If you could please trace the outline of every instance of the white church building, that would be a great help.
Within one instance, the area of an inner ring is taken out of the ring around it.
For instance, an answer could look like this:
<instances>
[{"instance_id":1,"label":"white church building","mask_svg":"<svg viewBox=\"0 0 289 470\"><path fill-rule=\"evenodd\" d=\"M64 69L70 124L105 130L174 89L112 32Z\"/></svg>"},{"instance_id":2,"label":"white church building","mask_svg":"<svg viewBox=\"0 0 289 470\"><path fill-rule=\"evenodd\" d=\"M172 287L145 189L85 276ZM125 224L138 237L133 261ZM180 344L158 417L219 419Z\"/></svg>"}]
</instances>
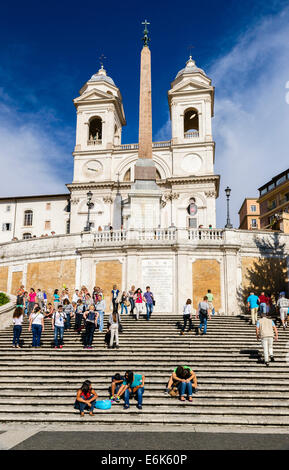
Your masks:
<instances>
[{"instance_id":1,"label":"white church building","mask_svg":"<svg viewBox=\"0 0 289 470\"><path fill-rule=\"evenodd\" d=\"M168 92L168 103L171 120L171 141L152 142L152 159L155 165L160 197L160 209L155 227L133 226L128 202L135 178L135 165L138 159L139 143L122 144L122 129L126 122L121 92L103 67L85 83L74 102L77 117L75 147L73 152L74 162L73 181L66 185L69 192L57 195L7 198L0 199L1 230L0 235L0 290L13 293L22 282L28 290L30 287L46 289L50 296L54 289L66 285L71 290L85 284L90 290L97 284L104 289L108 306L112 284L117 284L120 289L127 290L132 284L143 289L149 284L156 298L156 312L180 313L187 298L192 298L194 308L209 288L213 291L217 312L229 315L238 314L240 310L236 294L246 283L248 270L261 255L255 238L270 245L273 235L265 231L251 233L244 230L228 230L216 228L216 199L219 194L220 176L214 173L215 147L212 132L212 119L214 115L214 88L211 80L190 56L183 69L178 72ZM281 234L280 239L289 253L289 237Z\"/></svg>"}]
</instances>

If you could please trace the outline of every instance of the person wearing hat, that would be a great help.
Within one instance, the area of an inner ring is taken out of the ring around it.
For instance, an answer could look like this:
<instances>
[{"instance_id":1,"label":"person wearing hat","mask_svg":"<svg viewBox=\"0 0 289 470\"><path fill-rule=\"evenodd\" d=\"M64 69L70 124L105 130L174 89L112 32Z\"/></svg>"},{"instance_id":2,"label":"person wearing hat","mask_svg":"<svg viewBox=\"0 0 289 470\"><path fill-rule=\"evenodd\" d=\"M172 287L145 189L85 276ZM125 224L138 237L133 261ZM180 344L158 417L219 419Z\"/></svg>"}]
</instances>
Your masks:
<instances>
[{"instance_id":1,"label":"person wearing hat","mask_svg":"<svg viewBox=\"0 0 289 470\"><path fill-rule=\"evenodd\" d=\"M274 362L273 349L273 337L278 342L278 331L275 324L273 320L267 317L266 313L262 311L261 314L261 319L257 321L256 328L256 334L257 340L261 339L262 343L263 350L264 356L264 363L269 367L269 355L271 361Z\"/></svg>"}]
</instances>

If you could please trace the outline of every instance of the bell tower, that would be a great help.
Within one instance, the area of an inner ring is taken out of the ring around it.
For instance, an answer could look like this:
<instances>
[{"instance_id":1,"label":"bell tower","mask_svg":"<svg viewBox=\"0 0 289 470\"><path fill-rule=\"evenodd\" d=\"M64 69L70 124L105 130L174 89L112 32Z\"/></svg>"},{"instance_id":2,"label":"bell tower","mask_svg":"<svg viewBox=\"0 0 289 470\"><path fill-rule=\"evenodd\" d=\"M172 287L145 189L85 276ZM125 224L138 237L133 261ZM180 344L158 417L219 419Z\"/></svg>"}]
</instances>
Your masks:
<instances>
[{"instance_id":1,"label":"bell tower","mask_svg":"<svg viewBox=\"0 0 289 470\"><path fill-rule=\"evenodd\" d=\"M76 142L75 151L93 151L109 149L113 147L121 144L121 136L122 128L126 123L122 102L122 98L119 90L112 79L108 76L102 65L97 74L93 75L83 87L80 91L80 96L73 101L77 110Z\"/></svg>"}]
</instances>

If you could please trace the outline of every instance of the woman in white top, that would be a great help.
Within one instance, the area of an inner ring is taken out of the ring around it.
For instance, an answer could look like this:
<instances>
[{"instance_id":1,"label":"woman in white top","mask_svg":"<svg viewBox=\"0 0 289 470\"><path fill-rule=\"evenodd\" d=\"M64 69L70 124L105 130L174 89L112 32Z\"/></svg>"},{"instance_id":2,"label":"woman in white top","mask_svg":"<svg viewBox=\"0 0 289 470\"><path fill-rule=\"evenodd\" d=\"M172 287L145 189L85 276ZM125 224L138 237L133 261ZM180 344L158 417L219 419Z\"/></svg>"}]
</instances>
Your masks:
<instances>
[{"instance_id":1,"label":"woman in white top","mask_svg":"<svg viewBox=\"0 0 289 470\"><path fill-rule=\"evenodd\" d=\"M22 331L23 315L23 309L20 307L16 307L16 308L13 315L13 325L14 323L13 332L13 347L20 348L20 336Z\"/></svg>"},{"instance_id":2,"label":"woman in white top","mask_svg":"<svg viewBox=\"0 0 289 470\"><path fill-rule=\"evenodd\" d=\"M119 323L120 321L119 316L117 312L113 312L115 313L110 314L109 320L109 324L110 324L109 330L111 334L110 337L110 341L109 348L113 348L114 338L116 342L116 347L118 350L119 346Z\"/></svg>"},{"instance_id":3,"label":"woman in white top","mask_svg":"<svg viewBox=\"0 0 289 470\"><path fill-rule=\"evenodd\" d=\"M187 299L186 303L183 309L183 314L184 324L181 333L183 335L186 328L187 322L189 322L189 330L190 332L193 328L192 321L192 303L191 299Z\"/></svg>"},{"instance_id":4,"label":"woman in white top","mask_svg":"<svg viewBox=\"0 0 289 470\"><path fill-rule=\"evenodd\" d=\"M40 307L36 306L32 312L29 318L29 326L28 331L32 331L33 339L32 343L32 347L40 347L41 345L41 335L44 330L44 316L41 311Z\"/></svg>"}]
</instances>

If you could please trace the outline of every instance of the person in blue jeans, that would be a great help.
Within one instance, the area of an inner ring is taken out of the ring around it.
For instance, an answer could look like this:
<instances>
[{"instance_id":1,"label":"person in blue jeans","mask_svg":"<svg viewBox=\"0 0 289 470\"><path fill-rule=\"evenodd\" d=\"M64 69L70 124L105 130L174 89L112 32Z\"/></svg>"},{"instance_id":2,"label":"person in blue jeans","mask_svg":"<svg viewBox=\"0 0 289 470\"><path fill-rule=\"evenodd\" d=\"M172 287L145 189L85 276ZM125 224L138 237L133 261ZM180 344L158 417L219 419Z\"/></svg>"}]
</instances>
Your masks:
<instances>
[{"instance_id":1,"label":"person in blue jeans","mask_svg":"<svg viewBox=\"0 0 289 470\"><path fill-rule=\"evenodd\" d=\"M103 294L98 294L97 297L97 302L95 303L95 307L98 314L98 318L97 322L99 326L99 332L103 332L104 326L104 315L106 308L106 303L102 295Z\"/></svg>"},{"instance_id":2,"label":"person in blue jeans","mask_svg":"<svg viewBox=\"0 0 289 470\"><path fill-rule=\"evenodd\" d=\"M57 311L53 314L52 319L52 328L54 331L54 338L55 348L63 348L62 342L63 340L64 331L64 327L66 320L66 315L63 311L63 306L59 304ZM58 339L59 336L59 341Z\"/></svg>"},{"instance_id":3,"label":"person in blue jeans","mask_svg":"<svg viewBox=\"0 0 289 470\"><path fill-rule=\"evenodd\" d=\"M142 408L142 397L144 392L144 388L145 376L141 374L137 374L132 371L126 371L125 374L123 383L121 387L118 392L118 397L121 397L124 393L124 403L125 401L124 408L126 411L130 406L129 399L136 395L138 403L137 407L140 411Z\"/></svg>"},{"instance_id":4,"label":"person in blue jeans","mask_svg":"<svg viewBox=\"0 0 289 470\"><path fill-rule=\"evenodd\" d=\"M208 315L210 320L211 318L210 312L209 308L210 309L207 296L205 296L203 300L204 301L199 302L198 309L196 316L197 319L199 316L200 322L200 324L198 328L198 332L204 335L207 333L207 323Z\"/></svg>"},{"instance_id":5,"label":"person in blue jeans","mask_svg":"<svg viewBox=\"0 0 289 470\"><path fill-rule=\"evenodd\" d=\"M80 412L80 416L82 417L84 416L84 412L85 410L89 410L89 415L93 416L93 410L95 406L96 400L98 397L97 393L95 391L92 387L91 381L87 380L82 384L81 388L77 391L77 395L76 400L74 406L74 408L79 410Z\"/></svg>"},{"instance_id":6,"label":"person in blue jeans","mask_svg":"<svg viewBox=\"0 0 289 470\"><path fill-rule=\"evenodd\" d=\"M29 320L29 326L28 331L32 331L33 340L32 341L32 347L40 347L41 345L41 335L44 330L44 315L43 315L39 306L36 306L30 315Z\"/></svg>"},{"instance_id":7,"label":"person in blue jeans","mask_svg":"<svg viewBox=\"0 0 289 470\"><path fill-rule=\"evenodd\" d=\"M143 296L145 300L147 313L147 320L149 320L153 311L154 302L154 298L153 294L150 290L150 286L146 286L146 291Z\"/></svg>"},{"instance_id":8,"label":"person in blue jeans","mask_svg":"<svg viewBox=\"0 0 289 470\"><path fill-rule=\"evenodd\" d=\"M192 394L197 391L197 379L196 375L192 369L188 366L177 366L174 370L173 374L171 376L166 389L165 394L168 394L173 385L177 386L179 393L181 401L185 401L186 394L188 397L188 401L192 403Z\"/></svg>"},{"instance_id":9,"label":"person in blue jeans","mask_svg":"<svg viewBox=\"0 0 289 470\"><path fill-rule=\"evenodd\" d=\"M20 336L22 331L23 315L23 308L19 306L18 308L17 306L13 314L13 325L14 323L13 330L13 347L19 348L20 346Z\"/></svg>"}]
</instances>

